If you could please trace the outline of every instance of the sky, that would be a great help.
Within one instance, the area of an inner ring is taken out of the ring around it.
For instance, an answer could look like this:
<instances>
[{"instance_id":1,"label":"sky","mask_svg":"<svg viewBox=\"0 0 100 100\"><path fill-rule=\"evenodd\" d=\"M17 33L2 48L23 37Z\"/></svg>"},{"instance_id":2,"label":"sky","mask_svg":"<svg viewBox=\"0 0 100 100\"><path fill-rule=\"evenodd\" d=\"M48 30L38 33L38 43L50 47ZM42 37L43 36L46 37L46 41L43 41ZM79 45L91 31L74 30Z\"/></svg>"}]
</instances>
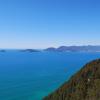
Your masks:
<instances>
[{"instance_id":1,"label":"sky","mask_svg":"<svg viewBox=\"0 0 100 100\"><path fill-rule=\"evenodd\" d=\"M56 47L64 45L100 45L100 0L0 0L0 48L36 48L38 49L50 47Z\"/></svg>"}]
</instances>

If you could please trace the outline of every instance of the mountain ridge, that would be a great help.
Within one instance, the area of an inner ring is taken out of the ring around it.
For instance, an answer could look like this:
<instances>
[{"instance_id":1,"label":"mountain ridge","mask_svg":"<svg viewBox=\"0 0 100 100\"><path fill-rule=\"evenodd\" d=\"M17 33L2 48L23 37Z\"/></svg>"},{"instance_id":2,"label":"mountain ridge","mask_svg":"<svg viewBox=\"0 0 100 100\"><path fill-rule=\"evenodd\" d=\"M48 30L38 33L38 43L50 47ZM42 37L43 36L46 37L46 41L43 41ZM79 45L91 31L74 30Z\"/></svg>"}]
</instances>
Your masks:
<instances>
[{"instance_id":1,"label":"mountain ridge","mask_svg":"<svg viewBox=\"0 0 100 100\"><path fill-rule=\"evenodd\" d=\"M69 52L67 51L78 52L76 51L80 52L78 51L89 52L100 52L100 46L98 45L99 46L94 45L96 46L90 45L86 45L88 46L61 46L57 48L51 47L50 47L46 49L43 50L46 51L55 51L62 52L66 51Z\"/></svg>"}]
</instances>

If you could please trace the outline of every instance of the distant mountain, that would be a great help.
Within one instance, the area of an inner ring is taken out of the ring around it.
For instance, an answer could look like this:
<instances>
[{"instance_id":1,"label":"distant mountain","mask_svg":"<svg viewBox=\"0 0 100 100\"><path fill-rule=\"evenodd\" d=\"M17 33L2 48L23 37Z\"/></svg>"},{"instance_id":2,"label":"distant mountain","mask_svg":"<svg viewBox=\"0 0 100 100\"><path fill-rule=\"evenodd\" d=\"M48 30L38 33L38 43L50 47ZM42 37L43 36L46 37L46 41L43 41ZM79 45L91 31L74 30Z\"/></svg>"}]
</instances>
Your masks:
<instances>
[{"instance_id":1,"label":"distant mountain","mask_svg":"<svg viewBox=\"0 0 100 100\"><path fill-rule=\"evenodd\" d=\"M44 49L44 51L57 51L57 49L53 47L49 47L51 48Z\"/></svg>"},{"instance_id":2,"label":"distant mountain","mask_svg":"<svg viewBox=\"0 0 100 100\"><path fill-rule=\"evenodd\" d=\"M6 50L0 50L0 52L6 52Z\"/></svg>"},{"instance_id":3,"label":"distant mountain","mask_svg":"<svg viewBox=\"0 0 100 100\"><path fill-rule=\"evenodd\" d=\"M53 47L45 49L45 51L57 51L60 52L65 51L69 52L67 51L74 52L100 52L100 46L93 46L90 45L86 46L61 46L57 48L53 48Z\"/></svg>"},{"instance_id":4,"label":"distant mountain","mask_svg":"<svg viewBox=\"0 0 100 100\"><path fill-rule=\"evenodd\" d=\"M22 52L41 52L39 50L35 49L27 49L23 50L19 50Z\"/></svg>"},{"instance_id":5,"label":"distant mountain","mask_svg":"<svg viewBox=\"0 0 100 100\"><path fill-rule=\"evenodd\" d=\"M70 80L66 82L58 89L53 93L43 99L44 100L100 100L100 59L93 61L85 65L83 68L70 78Z\"/></svg>"}]
</instances>

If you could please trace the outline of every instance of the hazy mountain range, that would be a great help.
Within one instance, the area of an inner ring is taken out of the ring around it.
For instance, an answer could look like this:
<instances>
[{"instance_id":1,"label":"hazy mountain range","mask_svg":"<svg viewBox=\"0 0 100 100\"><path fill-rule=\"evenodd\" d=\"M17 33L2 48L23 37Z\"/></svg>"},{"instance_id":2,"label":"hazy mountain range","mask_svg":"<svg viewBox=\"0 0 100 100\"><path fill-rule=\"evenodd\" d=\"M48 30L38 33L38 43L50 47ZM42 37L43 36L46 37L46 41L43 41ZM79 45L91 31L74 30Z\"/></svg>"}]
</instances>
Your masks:
<instances>
[{"instance_id":1,"label":"hazy mountain range","mask_svg":"<svg viewBox=\"0 0 100 100\"><path fill-rule=\"evenodd\" d=\"M18 50L22 52L39 52L43 51L56 52L100 52L100 45L96 46L90 45L86 46L61 46L57 48L53 47L51 47L44 49L16 49L14 50ZM5 52L8 50L4 49L0 49L0 52Z\"/></svg>"},{"instance_id":2,"label":"hazy mountain range","mask_svg":"<svg viewBox=\"0 0 100 100\"><path fill-rule=\"evenodd\" d=\"M58 52L67 51L68 52L69 51L74 52L78 52L76 51L80 52L78 51L82 52L80 51L85 52L100 52L100 46L95 46L90 45L86 46L61 46L57 48L51 47L43 50L48 51L60 51Z\"/></svg>"}]
</instances>

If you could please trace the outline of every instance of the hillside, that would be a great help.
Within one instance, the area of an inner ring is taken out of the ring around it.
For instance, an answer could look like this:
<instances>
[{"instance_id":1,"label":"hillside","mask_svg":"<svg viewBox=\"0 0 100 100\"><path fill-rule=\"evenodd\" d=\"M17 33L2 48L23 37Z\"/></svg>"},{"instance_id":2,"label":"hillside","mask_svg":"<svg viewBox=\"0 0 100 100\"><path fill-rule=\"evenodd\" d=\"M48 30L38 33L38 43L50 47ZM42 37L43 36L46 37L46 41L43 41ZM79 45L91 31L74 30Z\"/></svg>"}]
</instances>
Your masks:
<instances>
[{"instance_id":1,"label":"hillside","mask_svg":"<svg viewBox=\"0 0 100 100\"><path fill-rule=\"evenodd\" d=\"M100 100L100 59L93 61L85 65L81 70L71 77L69 81L64 84L57 90L55 92L44 98L44 100Z\"/></svg>"}]
</instances>

